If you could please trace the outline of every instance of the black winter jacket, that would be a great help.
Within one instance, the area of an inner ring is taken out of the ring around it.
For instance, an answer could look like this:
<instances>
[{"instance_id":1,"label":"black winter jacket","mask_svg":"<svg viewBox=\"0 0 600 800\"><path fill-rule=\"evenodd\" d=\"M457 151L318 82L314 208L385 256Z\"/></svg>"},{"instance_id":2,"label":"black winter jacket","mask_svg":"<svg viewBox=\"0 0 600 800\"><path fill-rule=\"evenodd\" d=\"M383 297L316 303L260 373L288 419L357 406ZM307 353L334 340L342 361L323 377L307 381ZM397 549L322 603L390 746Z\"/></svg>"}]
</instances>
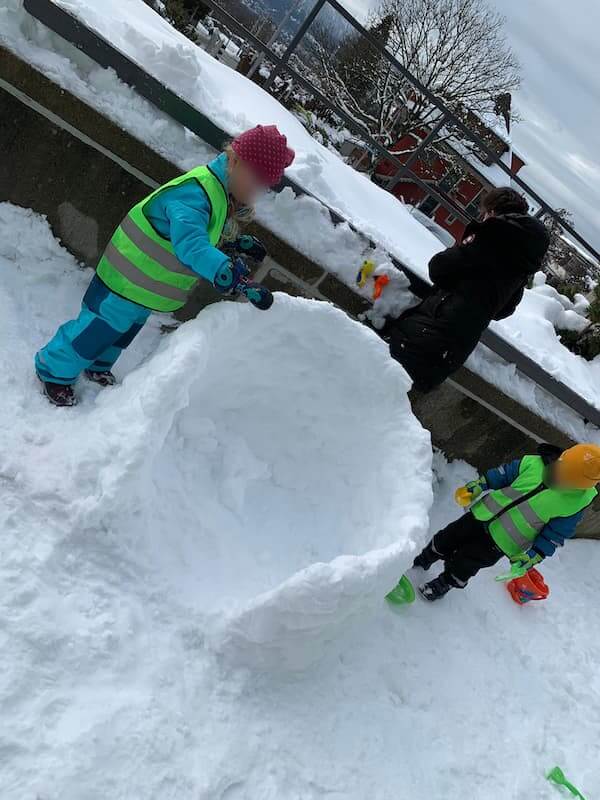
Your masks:
<instances>
[{"instance_id":1,"label":"black winter jacket","mask_svg":"<svg viewBox=\"0 0 600 800\"><path fill-rule=\"evenodd\" d=\"M403 364L411 376L417 389L428 391L441 383L464 363L477 344L483 332L492 320L504 319L512 314L522 298L529 278L540 268L549 244L549 235L543 223L527 215L511 214L471 223L466 230L463 243L436 254L429 263L429 272L433 287L431 294L417 306L386 326L385 335L389 339L392 356Z\"/></svg>"}]
</instances>

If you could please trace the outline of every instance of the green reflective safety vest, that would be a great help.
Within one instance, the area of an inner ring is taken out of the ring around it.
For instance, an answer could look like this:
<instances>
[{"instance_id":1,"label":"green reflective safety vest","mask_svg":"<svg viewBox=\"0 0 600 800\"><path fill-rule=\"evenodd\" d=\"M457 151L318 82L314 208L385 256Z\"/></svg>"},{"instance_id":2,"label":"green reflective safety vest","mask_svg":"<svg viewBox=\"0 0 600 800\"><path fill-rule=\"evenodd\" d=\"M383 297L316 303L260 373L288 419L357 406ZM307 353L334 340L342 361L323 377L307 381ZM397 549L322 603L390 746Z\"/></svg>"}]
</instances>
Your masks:
<instances>
[{"instance_id":1,"label":"green reflective safety vest","mask_svg":"<svg viewBox=\"0 0 600 800\"><path fill-rule=\"evenodd\" d=\"M471 508L471 513L480 521L484 522L496 544L507 556L512 557L529 549L533 541L545 526L554 518L572 516L587 507L597 495L597 489L576 490L549 489L544 482L546 468L542 458L538 456L525 456L521 461L519 475L511 486L484 494Z\"/></svg>"},{"instance_id":2,"label":"green reflective safety vest","mask_svg":"<svg viewBox=\"0 0 600 800\"><path fill-rule=\"evenodd\" d=\"M196 168L158 188L133 207L114 233L97 267L97 275L112 291L138 304L159 312L172 312L184 306L191 292L198 283L200 276L177 259L170 240L163 238L154 228L145 215L144 210L150 201L163 191L192 180L197 181L207 196L211 210L207 232L210 243L216 247L221 237L228 213L228 194L220 181L205 165Z\"/></svg>"}]
</instances>

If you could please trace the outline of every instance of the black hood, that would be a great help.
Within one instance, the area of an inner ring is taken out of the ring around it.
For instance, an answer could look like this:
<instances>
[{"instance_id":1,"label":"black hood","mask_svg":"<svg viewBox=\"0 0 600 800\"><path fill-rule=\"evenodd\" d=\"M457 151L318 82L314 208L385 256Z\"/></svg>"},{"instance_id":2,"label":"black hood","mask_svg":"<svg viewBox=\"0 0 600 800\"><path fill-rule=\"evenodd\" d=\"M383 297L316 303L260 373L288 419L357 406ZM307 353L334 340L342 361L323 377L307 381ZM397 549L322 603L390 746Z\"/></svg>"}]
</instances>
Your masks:
<instances>
[{"instance_id":1,"label":"black hood","mask_svg":"<svg viewBox=\"0 0 600 800\"><path fill-rule=\"evenodd\" d=\"M468 227L465 235L474 234L481 240L494 247L498 254L505 259L507 268L512 271L527 275L532 275L540 269L550 243L550 236L544 224L539 220L531 216L522 214L510 214L502 216L492 217L484 221L471 223Z\"/></svg>"},{"instance_id":2,"label":"black hood","mask_svg":"<svg viewBox=\"0 0 600 800\"><path fill-rule=\"evenodd\" d=\"M561 447L552 444L544 443L538 444L538 453L542 458L546 466L557 461L564 451Z\"/></svg>"}]
</instances>

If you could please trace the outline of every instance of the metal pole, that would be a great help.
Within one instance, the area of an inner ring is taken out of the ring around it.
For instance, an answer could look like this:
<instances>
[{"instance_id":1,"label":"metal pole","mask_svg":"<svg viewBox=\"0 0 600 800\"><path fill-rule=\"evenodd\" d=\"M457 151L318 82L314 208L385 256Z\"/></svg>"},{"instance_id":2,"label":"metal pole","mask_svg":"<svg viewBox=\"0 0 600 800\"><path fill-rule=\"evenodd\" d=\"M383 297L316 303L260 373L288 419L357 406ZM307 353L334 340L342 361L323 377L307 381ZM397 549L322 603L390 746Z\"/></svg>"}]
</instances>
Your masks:
<instances>
[{"instance_id":1,"label":"metal pole","mask_svg":"<svg viewBox=\"0 0 600 800\"><path fill-rule=\"evenodd\" d=\"M312 24L323 7L328 0L316 0L315 4L301 25L283 54L279 62L275 68L271 73L264 87L267 91L277 76L287 64L292 54L308 29Z\"/></svg>"},{"instance_id":2,"label":"metal pole","mask_svg":"<svg viewBox=\"0 0 600 800\"><path fill-rule=\"evenodd\" d=\"M281 32L293 14L306 0L295 0L288 10L277 28L267 43L267 46L270 50ZM251 79L262 63L265 57L264 53L259 53L255 58L246 76L247 78Z\"/></svg>"}]
</instances>

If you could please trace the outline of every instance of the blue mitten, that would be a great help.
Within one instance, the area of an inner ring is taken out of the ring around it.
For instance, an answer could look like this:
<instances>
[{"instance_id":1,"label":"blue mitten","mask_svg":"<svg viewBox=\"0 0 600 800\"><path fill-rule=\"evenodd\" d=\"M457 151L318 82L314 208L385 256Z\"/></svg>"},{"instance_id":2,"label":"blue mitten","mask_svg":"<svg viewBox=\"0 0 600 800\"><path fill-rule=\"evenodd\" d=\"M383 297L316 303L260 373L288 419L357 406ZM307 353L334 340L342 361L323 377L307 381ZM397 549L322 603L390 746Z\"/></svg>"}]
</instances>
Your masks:
<instances>
[{"instance_id":1,"label":"blue mitten","mask_svg":"<svg viewBox=\"0 0 600 800\"><path fill-rule=\"evenodd\" d=\"M228 262L219 269L214 279L214 286L221 294L234 294L243 279L249 275L249 268L241 257Z\"/></svg>"},{"instance_id":2,"label":"blue mitten","mask_svg":"<svg viewBox=\"0 0 600 800\"><path fill-rule=\"evenodd\" d=\"M240 284L238 291L242 294L259 310L268 310L272 305L274 301L274 297L270 290L260 284L253 281L243 280Z\"/></svg>"},{"instance_id":3,"label":"blue mitten","mask_svg":"<svg viewBox=\"0 0 600 800\"><path fill-rule=\"evenodd\" d=\"M266 246L255 236L248 234L243 234L233 241L224 244L221 249L228 255L234 256L241 256L249 258L255 262L260 263L264 260L267 254Z\"/></svg>"},{"instance_id":4,"label":"blue mitten","mask_svg":"<svg viewBox=\"0 0 600 800\"><path fill-rule=\"evenodd\" d=\"M274 298L271 292L260 284L248 279L249 270L243 259L238 258L220 268L214 279L214 286L221 293L228 295L243 294L258 310L268 310L273 303Z\"/></svg>"}]
</instances>

